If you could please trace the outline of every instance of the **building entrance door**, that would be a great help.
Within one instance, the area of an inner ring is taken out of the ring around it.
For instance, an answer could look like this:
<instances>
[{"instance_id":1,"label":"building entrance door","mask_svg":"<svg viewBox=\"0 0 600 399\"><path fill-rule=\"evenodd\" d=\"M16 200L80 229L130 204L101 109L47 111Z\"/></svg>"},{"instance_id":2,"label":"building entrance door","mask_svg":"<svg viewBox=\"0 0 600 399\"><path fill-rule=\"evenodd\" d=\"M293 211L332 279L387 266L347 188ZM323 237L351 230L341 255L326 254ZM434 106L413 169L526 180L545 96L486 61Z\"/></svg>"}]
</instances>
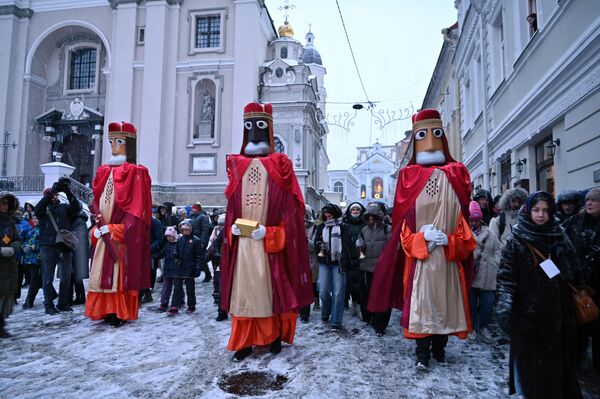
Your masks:
<instances>
[{"instance_id":1,"label":"building entrance door","mask_svg":"<svg viewBox=\"0 0 600 399\"><path fill-rule=\"evenodd\" d=\"M93 170L93 165L94 157L91 153L93 146L93 142L87 135L79 134L71 134L64 139L62 146L63 152L63 156L61 161L76 168L71 177L83 184L91 187Z\"/></svg>"}]
</instances>

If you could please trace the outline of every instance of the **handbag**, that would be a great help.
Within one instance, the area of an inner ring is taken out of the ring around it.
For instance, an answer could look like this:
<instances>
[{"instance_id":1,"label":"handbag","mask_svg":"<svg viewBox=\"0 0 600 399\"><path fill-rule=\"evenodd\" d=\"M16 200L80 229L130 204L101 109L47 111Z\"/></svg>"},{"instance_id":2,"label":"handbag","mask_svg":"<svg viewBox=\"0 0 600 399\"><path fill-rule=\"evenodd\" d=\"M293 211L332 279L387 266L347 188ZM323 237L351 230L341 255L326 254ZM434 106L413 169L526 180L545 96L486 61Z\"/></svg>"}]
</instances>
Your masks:
<instances>
[{"instance_id":1,"label":"handbag","mask_svg":"<svg viewBox=\"0 0 600 399\"><path fill-rule=\"evenodd\" d=\"M599 309L591 297L586 290L581 290L577 288L571 283L569 282L560 273L560 276L564 282L568 285L572 292L573 304L574 304L575 320L577 324L585 324L597 319L600 313ZM536 247L527 242L525 243L534 255L534 263L536 255L543 260L547 259Z\"/></svg>"},{"instance_id":2,"label":"handbag","mask_svg":"<svg viewBox=\"0 0 600 399\"><path fill-rule=\"evenodd\" d=\"M79 240L77 236L71 231L66 229L59 229L51 211L47 208L47 213L56 232L56 236L55 243L64 248L70 250L74 250L79 244Z\"/></svg>"}]
</instances>

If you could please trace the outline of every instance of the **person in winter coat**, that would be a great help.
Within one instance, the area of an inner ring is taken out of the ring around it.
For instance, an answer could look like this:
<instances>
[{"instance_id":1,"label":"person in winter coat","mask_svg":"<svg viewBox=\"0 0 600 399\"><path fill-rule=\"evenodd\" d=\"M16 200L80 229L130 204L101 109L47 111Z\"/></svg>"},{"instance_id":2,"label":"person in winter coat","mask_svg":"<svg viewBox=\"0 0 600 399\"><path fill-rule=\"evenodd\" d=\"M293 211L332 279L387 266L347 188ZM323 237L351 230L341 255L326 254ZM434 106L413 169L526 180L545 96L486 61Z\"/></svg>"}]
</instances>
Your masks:
<instances>
[{"instance_id":1,"label":"person in winter coat","mask_svg":"<svg viewBox=\"0 0 600 399\"><path fill-rule=\"evenodd\" d=\"M363 215L366 225L360 232L355 245L364 256L360 260L360 270L361 274L360 287L360 307L362 318L364 322L372 325L377 336L383 336L391 315L391 309L385 312L376 313L372 313L367 310L368 299L371 289L371 285L378 257L389 239L392 230L390 226L384 223L385 216L377 204L370 204Z\"/></svg>"},{"instance_id":2,"label":"person in winter coat","mask_svg":"<svg viewBox=\"0 0 600 399\"><path fill-rule=\"evenodd\" d=\"M160 254L165 241L164 235L165 229L161 222L156 217L152 216L151 220L150 235L150 250L151 258L149 266L150 270L150 287L146 289L141 290L139 294L139 303L149 303L153 301L152 292L156 283L157 271L159 269L160 261Z\"/></svg>"},{"instance_id":3,"label":"person in winter coat","mask_svg":"<svg viewBox=\"0 0 600 399\"><path fill-rule=\"evenodd\" d=\"M478 202L482 211L483 217L482 222L487 226L489 226L491 219L496 216L493 209L493 199L490 192L484 189L479 189L476 193L472 199Z\"/></svg>"},{"instance_id":4,"label":"person in winter coat","mask_svg":"<svg viewBox=\"0 0 600 399\"><path fill-rule=\"evenodd\" d=\"M165 276L171 275L174 279L173 282L174 290L170 308L167 312L168 315L174 315L178 313L178 308L182 306L184 293L183 288L184 282L187 296L187 308L186 313L190 314L196 311L195 278L199 275L203 256L200 241L196 236L192 235L192 225L187 221L182 221L178 227L182 235L178 237L177 244L177 260L173 271L168 271L165 262Z\"/></svg>"},{"instance_id":5,"label":"person in winter coat","mask_svg":"<svg viewBox=\"0 0 600 399\"><path fill-rule=\"evenodd\" d=\"M477 245L474 251L474 276L469 297L471 315L474 333L476 333L479 339L485 343L490 344L495 343L488 328L495 302L496 279L501 251L501 244L494 232L489 228L482 224L482 214L481 209L477 201L471 201L469 208L469 223L474 235Z\"/></svg>"},{"instance_id":6,"label":"person in winter coat","mask_svg":"<svg viewBox=\"0 0 600 399\"><path fill-rule=\"evenodd\" d=\"M29 223L23 219L23 212L19 209L15 211L13 218L21 241L24 242L31 227ZM24 265L23 258L24 254L21 250L17 255L19 266L19 289L16 298L21 298L21 288L28 286L30 280L30 276L26 271Z\"/></svg>"},{"instance_id":7,"label":"person in winter coat","mask_svg":"<svg viewBox=\"0 0 600 399\"><path fill-rule=\"evenodd\" d=\"M0 194L0 233L2 236L0 243L0 338L9 338L11 335L5 330L5 319L11 314L15 300L15 296L18 291L18 265L17 254L21 247L21 242L17 230L13 216L19 205L18 199L13 195L8 193Z\"/></svg>"},{"instance_id":8,"label":"person in winter coat","mask_svg":"<svg viewBox=\"0 0 600 399\"><path fill-rule=\"evenodd\" d=\"M340 330L342 326L346 286L346 272L343 267L349 254L342 238L348 235L348 226L342 222L342 212L338 205L327 203L321 210L322 223L318 228L316 236L316 247L319 251L317 258L319 266L319 288L321 304L321 321L328 322L331 315L331 329Z\"/></svg>"},{"instance_id":9,"label":"person in winter coat","mask_svg":"<svg viewBox=\"0 0 600 399\"><path fill-rule=\"evenodd\" d=\"M23 243L22 249L24 253L23 263L24 263L26 271L30 276L30 284L23 308L26 309L33 307L34 302L39 290L42 286L42 279L40 265L40 255L39 234L38 219L34 214L30 220L32 227L28 232L26 239Z\"/></svg>"},{"instance_id":10,"label":"person in winter coat","mask_svg":"<svg viewBox=\"0 0 600 399\"><path fill-rule=\"evenodd\" d=\"M51 214L57 225L58 229L72 230L72 221L82 212L80 203L71 191L69 185L69 179L62 178L50 188L45 189L43 197L35 207L35 214L38 218L40 231L40 249L42 280L44 296L45 313L55 315L62 311L74 311L70 306L71 271L72 267L73 251L64 245L56 243L56 230L52 221ZM59 298L57 307L54 306L55 293L53 283L55 270L59 259L61 260ZM63 192L66 196L69 203L65 204L60 203L58 192Z\"/></svg>"},{"instance_id":11,"label":"person in winter coat","mask_svg":"<svg viewBox=\"0 0 600 399\"><path fill-rule=\"evenodd\" d=\"M317 283L318 281L318 272L319 266L317 260L317 253L315 247L315 241L317 230L317 226L315 225L316 217L314 210L311 206L305 204L305 213L304 220L307 239L308 251L311 272L312 274L312 280L314 300L314 310L320 309L319 292ZM309 321L310 315L310 304L300 309L301 322L306 323Z\"/></svg>"},{"instance_id":12,"label":"person in winter coat","mask_svg":"<svg viewBox=\"0 0 600 399\"><path fill-rule=\"evenodd\" d=\"M206 251L213 227L207 214L202 209L200 202L196 202L191 208L190 221L193 230L192 234L198 238L199 238L202 251ZM206 274L202 282L210 282L212 276L207 263L203 262L201 265L201 270Z\"/></svg>"},{"instance_id":13,"label":"person in winter coat","mask_svg":"<svg viewBox=\"0 0 600 399\"><path fill-rule=\"evenodd\" d=\"M580 209L582 205L581 197L582 197L580 192L575 190L562 190L557 196L556 201L557 211L555 215L561 223L571 216L576 214Z\"/></svg>"},{"instance_id":14,"label":"person in winter coat","mask_svg":"<svg viewBox=\"0 0 600 399\"><path fill-rule=\"evenodd\" d=\"M217 221L217 225L214 229L209 244L209 248L207 249L208 257L212 264L214 273L213 286L213 294L214 304L219 306L216 321L222 321L228 318L226 311L222 309L220 305L221 293L221 272L220 268L221 260L221 249L224 232L225 214L220 214Z\"/></svg>"},{"instance_id":15,"label":"person in winter coat","mask_svg":"<svg viewBox=\"0 0 600 399\"><path fill-rule=\"evenodd\" d=\"M85 304L86 300L85 288L84 285L83 280L89 278L89 266L90 250L89 231L87 225L88 217L86 213L82 211L72 222L72 230L79 240L79 245L73 250L73 265L71 278L72 280L70 298L73 298L73 292L75 293L75 297L72 301L72 305L80 305Z\"/></svg>"},{"instance_id":16,"label":"person in winter coat","mask_svg":"<svg viewBox=\"0 0 600 399\"><path fill-rule=\"evenodd\" d=\"M365 210L364 206L357 202L353 202L347 209L344 216L343 221L347 226L347 237L342 237L348 249L349 256L344 267L347 273L346 305L351 297L352 301L352 314L356 315L359 309L361 284L361 274L359 262L360 250L356 246L356 242L362 229L364 228L366 224L363 218Z\"/></svg>"},{"instance_id":17,"label":"person in winter coat","mask_svg":"<svg viewBox=\"0 0 600 399\"><path fill-rule=\"evenodd\" d=\"M29 202L25 202L24 206L23 219L29 223L32 228L34 227L31 221L34 215L34 210L35 206L31 203Z\"/></svg>"},{"instance_id":18,"label":"person in winter coat","mask_svg":"<svg viewBox=\"0 0 600 399\"><path fill-rule=\"evenodd\" d=\"M161 222L165 228L169 226L176 226L180 223L176 215L173 215L172 210L175 205L171 202L165 202L158 206L158 218Z\"/></svg>"},{"instance_id":19,"label":"person in winter coat","mask_svg":"<svg viewBox=\"0 0 600 399\"><path fill-rule=\"evenodd\" d=\"M521 395L528 399L568 398L573 399L582 398L577 378L576 355L576 330L572 292L564 280L575 283L579 282L577 259L572 244L554 217L555 209L554 200L550 194L540 191L530 195L519 212L518 221L503 250L497 280L497 317L499 326L510 336L509 391ZM539 264L549 258L561 273L551 278Z\"/></svg>"},{"instance_id":20,"label":"person in winter coat","mask_svg":"<svg viewBox=\"0 0 600 399\"><path fill-rule=\"evenodd\" d=\"M595 290L595 294L592 296L596 304L600 306L600 188L594 188L588 192L585 198L585 207L579 212L567 219L562 225L574 245L585 284ZM596 320L578 327L578 364L582 361L585 355L589 336L592 340L592 355L593 365L597 372L600 373L600 320Z\"/></svg>"},{"instance_id":21,"label":"person in winter coat","mask_svg":"<svg viewBox=\"0 0 600 399\"><path fill-rule=\"evenodd\" d=\"M164 258L163 271L163 284L161 293L161 297L159 309L161 311L166 311L169 307L169 300L171 296L173 288L175 276L175 272L178 260L177 251L177 243L178 235L175 226L170 226L165 229L164 236L166 241L162 246L159 255L160 258ZM175 305L172 301L172 307L179 307Z\"/></svg>"},{"instance_id":22,"label":"person in winter coat","mask_svg":"<svg viewBox=\"0 0 600 399\"><path fill-rule=\"evenodd\" d=\"M524 204L529 192L519 187L517 187L505 191L499 201L499 205L500 211L497 217L492 219L489 225L490 230L493 231L503 246L512 232L513 226L517 223L517 219L520 207Z\"/></svg>"}]
</instances>

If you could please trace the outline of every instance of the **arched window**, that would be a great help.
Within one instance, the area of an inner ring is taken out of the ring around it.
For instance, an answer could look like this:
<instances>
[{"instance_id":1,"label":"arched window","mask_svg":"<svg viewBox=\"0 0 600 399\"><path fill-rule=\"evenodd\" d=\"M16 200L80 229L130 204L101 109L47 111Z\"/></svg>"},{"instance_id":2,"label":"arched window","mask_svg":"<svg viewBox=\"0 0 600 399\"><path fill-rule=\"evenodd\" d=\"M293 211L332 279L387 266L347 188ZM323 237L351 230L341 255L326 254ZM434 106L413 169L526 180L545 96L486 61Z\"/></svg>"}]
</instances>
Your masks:
<instances>
[{"instance_id":1,"label":"arched window","mask_svg":"<svg viewBox=\"0 0 600 399\"><path fill-rule=\"evenodd\" d=\"M380 177L374 177L372 181L372 193L371 197L375 199L381 199L383 196L383 179Z\"/></svg>"},{"instance_id":2,"label":"arched window","mask_svg":"<svg viewBox=\"0 0 600 399\"><path fill-rule=\"evenodd\" d=\"M364 184L361 185L360 194L360 198L362 199L366 199L366 185Z\"/></svg>"},{"instance_id":3,"label":"arched window","mask_svg":"<svg viewBox=\"0 0 600 399\"><path fill-rule=\"evenodd\" d=\"M283 59L288 57L288 51L287 47L282 47L281 50L281 57L279 57Z\"/></svg>"},{"instance_id":4,"label":"arched window","mask_svg":"<svg viewBox=\"0 0 600 399\"><path fill-rule=\"evenodd\" d=\"M338 182L334 183L333 191L339 193L343 193L344 191L344 187L342 182Z\"/></svg>"},{"instance_id":5,"label":"arched window","mask_svg":"<svg viewBox=\"0 0 600 399\"><path fill-rule=\"evenodd\" d=\"M68 90L86 90L95 88L96 80L96 68L97 52L96 48L80 48L71 52L70 57Z\"/></svg>"},{"instance_id":6,"label":"arched window","mask_svg":"<svg viewBox=\"0 0 600 399\"><path fill-rule=\"evenodd\" d=\"M275 152L280 153L285 153L285 149L284 145L281 140L277 137L275 137L274 140L274 146Z\"/></svg>"}]
</instances>

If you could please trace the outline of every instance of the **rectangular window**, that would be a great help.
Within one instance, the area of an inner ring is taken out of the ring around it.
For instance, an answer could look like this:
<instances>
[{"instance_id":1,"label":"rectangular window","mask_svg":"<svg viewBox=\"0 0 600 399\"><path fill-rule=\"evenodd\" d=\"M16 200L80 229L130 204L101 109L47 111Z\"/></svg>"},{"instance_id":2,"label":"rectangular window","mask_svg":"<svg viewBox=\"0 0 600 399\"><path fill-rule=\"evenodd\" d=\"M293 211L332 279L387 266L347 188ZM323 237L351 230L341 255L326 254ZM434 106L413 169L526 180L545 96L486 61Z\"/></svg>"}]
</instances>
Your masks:
<instances>
[{"instance_id":1,"label":"rectangular window","mask_svg":"<svg viewBox=\"0 0 600 399\"><path fill-rule=\"evenodd\" d=\"M82 48L71 52L69 75L69 90L80 90L95 89L97 49L93 48Z\"/></svg>"},{"instance_id":2,"label":"rectangular window","mask_svg":"<svg viewBox=\"0 0 600 399\"><path fill-rule=\"evenodd\" d=\"M137 36L137 44L139 45L143 45L145 42L145 26L140 26L138 27Z\"/></svg>"},{"instance_id":3,"label":"rectangular window","mask_svg":"<svg viewBox=\"0 0 600 399\"><path fill-rule=\"evenodd\" d=\"M196 35L195 48L220 48L221 30L221 15L208 15L206 16L200 16L196 18Z\"/></svg>"}]
</instances>

